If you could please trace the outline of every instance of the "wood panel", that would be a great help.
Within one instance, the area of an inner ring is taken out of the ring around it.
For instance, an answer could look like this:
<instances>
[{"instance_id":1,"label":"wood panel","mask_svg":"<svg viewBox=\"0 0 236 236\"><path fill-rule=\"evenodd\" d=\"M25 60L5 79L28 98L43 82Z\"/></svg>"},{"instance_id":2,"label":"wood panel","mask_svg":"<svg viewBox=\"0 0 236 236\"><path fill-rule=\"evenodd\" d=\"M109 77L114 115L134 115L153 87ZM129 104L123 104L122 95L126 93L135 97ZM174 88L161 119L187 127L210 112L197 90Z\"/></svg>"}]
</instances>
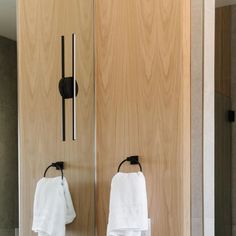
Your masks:
<instances>
[{"instance_id":1,"label":"wood panel","mask_svg":"<svg viewBox=\"0 0 236 236\"><path fill-rule=\"evenodd\" d=\"M152 235L171 236L190 236L190 230L190 0L152 0L148 1L126 0L96 0L96 95L97 159L97 236L105 236L108 216L109 197L111 178L116 172L119 162L129 155L134 154L140 155L147 183L149 208L152 225ZM135 171L135 167L127 167L122 170Z\"/></svg>"},{"instance_id":2,"label":"wood panel","mask_svg":"<svg viewBox=\"0 0 236 236\"><path fill-rule=\"evenodd\" d=\"M65 175L68 181L78 218L67 229L67 236L89 236L94 235L94 113L94 83L93 30L93 0L42 0L38 1L32 0L19 0L18 5L18 54L19 62L18 66L19 76L19 142L20 164L20 236L35 235L31 232L33 199L36 183L42 176L45 169L51 162L59 160L65 161ZM60 36L65 34L66 46L66 75L71 76L71 35L74 31L78 35L77 44L77 77L80 88L77 107L78 115L78 141L71 142L71 103L67 102L67 140L64 144L61 140L61 98L58 91L58 83L61 75L60 52ZM50 170L52 176L58 174Z\"/></svg>"},{"instance_id":3,"label":"wood panel","mask_svg":"<svg viewBox=\"0 0 236 236\"><path fill-rule=\"evenodd\" d=\"M229 96L231 95L231 85L230 87L231 81L231 6L227 6L225 7L217 8L216 11L215 38L215 87L216 91L224 95Z\"/></svg>"}]
</instances>

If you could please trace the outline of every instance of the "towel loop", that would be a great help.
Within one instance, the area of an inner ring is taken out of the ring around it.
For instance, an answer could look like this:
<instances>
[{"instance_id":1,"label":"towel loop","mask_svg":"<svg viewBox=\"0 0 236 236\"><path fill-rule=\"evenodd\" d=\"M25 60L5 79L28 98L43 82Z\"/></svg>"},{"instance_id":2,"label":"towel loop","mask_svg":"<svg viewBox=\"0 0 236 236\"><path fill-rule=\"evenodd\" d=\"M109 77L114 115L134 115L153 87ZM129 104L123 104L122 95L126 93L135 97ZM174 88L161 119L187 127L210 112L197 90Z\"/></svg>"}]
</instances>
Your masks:
<instances>
[{"instance_id":1,"label":"towel loop","mask_svg":"<svg viewBox=\"0 0 236 236\"><path fill-rule=\"evenodd\" d=\"M46 174L49 168L54 167L57 169L55 170L60 170L61 172L61 176L63 180L64 175L63 172L64 166L64 162L56 162L54 163L53 163L47 167L44 173L44 177L46 177Z\"/></svg>"},{"instance_id":2,"label":"towel loop","mask_svg":"<svg viewBox=\"0 0 236 236\"><path fill-rule=\"evenodd\" d=\"M116 172L119 172L122 165L124 163L127 161L130 162L131 165L139 165L141 173L142 171L142 167L139 161L139 156L132 156L128 157L119 164L118 171Z\"/></svg>"}]
</instances>

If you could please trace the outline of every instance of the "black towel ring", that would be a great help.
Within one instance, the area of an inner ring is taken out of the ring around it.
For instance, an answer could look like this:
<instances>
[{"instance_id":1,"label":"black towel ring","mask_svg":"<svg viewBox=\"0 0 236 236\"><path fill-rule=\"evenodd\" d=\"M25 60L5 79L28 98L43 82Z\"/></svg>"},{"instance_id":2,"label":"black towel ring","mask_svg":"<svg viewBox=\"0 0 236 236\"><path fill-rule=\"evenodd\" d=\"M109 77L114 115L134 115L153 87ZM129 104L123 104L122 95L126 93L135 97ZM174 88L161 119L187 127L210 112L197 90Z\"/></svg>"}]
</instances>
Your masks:
<instances>
[{"instance_id":1,"label":"black towel ring","mask_svg":"<svg viewBox=\"0 0 236 236\"><path fill-rule=\"evenodd\" d=\"M61 172L61 176L63 180L64 175L63 172L64 166L64 162L56 162L54 163L53 163L47 167L44 173L44 177L46 177L46 174L49 168L54 167L58 170L62 171Z\"/></svg>"},{"instance_id":2,"label":"black towel ring","mask_svg":"<svg viewBox=\"0 0 236 236\"><path fill-rule=\"evenodd\" d=\"M118 168L117 172L119 172L122 165L124 163L127 161L130 162L131 165L139 165L141 173L142 171L142 167L139 161L139 156L131 156L127 158L120 163Z\"/></svg>"}]
</instances>

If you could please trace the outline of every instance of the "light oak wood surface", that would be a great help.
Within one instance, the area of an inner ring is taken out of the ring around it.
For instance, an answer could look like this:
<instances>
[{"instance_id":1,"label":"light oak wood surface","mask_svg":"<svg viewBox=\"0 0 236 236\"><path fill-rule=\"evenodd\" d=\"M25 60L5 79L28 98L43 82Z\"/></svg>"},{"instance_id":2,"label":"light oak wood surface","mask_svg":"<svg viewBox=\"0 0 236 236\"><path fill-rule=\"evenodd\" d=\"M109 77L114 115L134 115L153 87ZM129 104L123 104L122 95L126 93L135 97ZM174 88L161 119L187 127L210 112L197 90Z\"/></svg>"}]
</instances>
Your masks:
<instances>
[{"instance_id":1,"label":"light oak wood surface","mask_svg":"<svg viewBox=\"0 0 236 236\"><path fill-rule=\"evenodd\" d=\"M140 155L147 184L149 208L149 212L152 223L152 235L171 236L190 236L190 0L152 0L148 1L126 0L95 0L96 44L96 107L97 183L96 194L97 218L97 236L105 236L108 216L110 185L112 177L116 172L119 163L129 155L135 154ZM122 171L137 171L136 167L127 167L122 167Z\"/></svg>"},{"instance_id":2,"label":"light oak wood surface","mask_svg":"<svg viewBox=\"0 0 236 236\"><path fill-rule=\"evenodd\" d=\"M20 165L20 236L36 235L31 232L32 220L32 212L34 193L37 181L42 177L46 167L54 161L65 161L65 175L68 181L77 215L76 219L67 229L67 236L94 236L94 85L93 14L93 0L59 0L18 0L18 69L19 77L18 81L19 91L19 143ZM67 140L64 144L61 140L61 99L58 89L58 83L61 76L60 41L60 36L65 34L66 46L66 75L71 77L71 33L77 33L77 77L80 88L77 105L78 141L72 142L71 102L67 102ZM61 173L50 170L47 176L55 176Z\"/></svg>"}]
</instances>

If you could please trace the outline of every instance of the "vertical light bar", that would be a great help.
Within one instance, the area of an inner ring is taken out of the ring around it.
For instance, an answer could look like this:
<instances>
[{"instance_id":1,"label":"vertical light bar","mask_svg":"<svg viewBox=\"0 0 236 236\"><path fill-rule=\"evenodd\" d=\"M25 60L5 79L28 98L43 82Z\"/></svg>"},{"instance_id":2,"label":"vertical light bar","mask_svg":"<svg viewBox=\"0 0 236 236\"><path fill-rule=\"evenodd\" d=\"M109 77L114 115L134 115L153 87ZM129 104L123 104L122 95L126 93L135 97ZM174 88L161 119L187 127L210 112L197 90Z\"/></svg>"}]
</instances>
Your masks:
<instances>
[{"instance_id":1,"label":"vertical light bar","mask_svg":"<svg viewBox=\"0 0 236 236\"><path fill-rule=\"evenodd\" d=\"M76 123L76 36L74 32L72 35L72 68L73 86L73 92L72 109L72 119L73 128L72 126L73 132L73 140L76 140L77 137L76 132L77 128Z\"/></svg>"},{"instance_id":2,"label":"vertical light bar","mask_svg":"<svg viewBox=\"0 0 236 236\"><path fill-rule=\"evenodd\" d=\"M61 75L63 79L65 76L65 62L64 47L64 36L61 36L61 66L62 72L61 70L62 74L63 75Z\"/></svg>"},{"instance_id":3,"label":"vertical light bar","mask_svg":"<svg viewBox=\"0 0 236 236\"><path fill-rule=\"evenodd\" d=\"M61 69L62 75L61 75L63 79L65 76L65 55L64 48L65 50L64 43L64 36L61 36ZM61 120L62 124L62 128L61 126L62 134L62 141L65 141L66 137L65 124L65 98L62 97L62 118L61 116L62 122Z\"/></svg>"}]
</instances>

